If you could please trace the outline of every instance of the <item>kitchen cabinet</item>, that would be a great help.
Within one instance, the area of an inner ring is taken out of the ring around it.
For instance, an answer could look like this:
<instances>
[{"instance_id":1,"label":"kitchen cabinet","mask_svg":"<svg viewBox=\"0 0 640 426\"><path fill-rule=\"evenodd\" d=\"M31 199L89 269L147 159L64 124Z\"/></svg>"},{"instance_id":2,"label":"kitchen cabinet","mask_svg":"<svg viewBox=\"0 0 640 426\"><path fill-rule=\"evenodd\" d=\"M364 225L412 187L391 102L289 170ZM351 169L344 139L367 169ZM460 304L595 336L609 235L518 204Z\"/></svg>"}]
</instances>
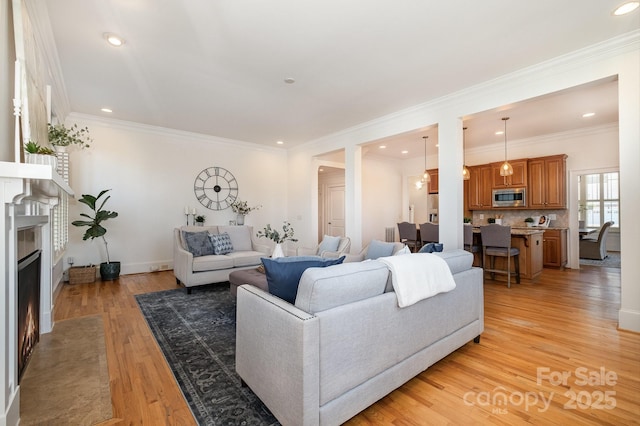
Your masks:
<instances>
[{"instance_id":1,"label":"kitchen cabinet","mask_svg":"<svg viewBox=\"0 0 640 426\"><path fill-rule=\"evenodd\" d=\"M519 259L521 278L533 280L537 278L542 273L543 267L543 232L527 235L512 235L512 247L518 248L520 252Z\"/></svg>"},{"instance_id":2,"label":"kitchen cabinet","mask_svg":"<svg viewBox=\"0 0 640 426\"><path fill-rule=\"evenodd\" d=\"M544 231L543 240L543 267L560 268L564 268L567 263L567 229L549 229Z\"/></svg>"},{"instance_id":3,"label":"kitchen cabinet","mask_svg":"<svg viewBox=\"0 0 640 426\"><path fill-rule=\"evenodd\" d=\"M528 184L528 160L526 159L509 161L513 168L514 174L510 176L501 176L500 173L503 162L497 163L492 163L492 172L493 176L492 187L495 188L522 187L526 187Z\"/></svg>"},{"instance_id":4,"label":"kitchen cabinet","mask_svg":"<svg viewBox=\"0 0 640 426\"><path fill-rule=\"evenodd\" d=\"M567 155L559 155L539 158L529 159L528 164L528 177L529 181L528 190L529 208L534 209L566 209L566 161Z\"/></svg>"},{"instance_id":5,"label":"kitchen cabinet","mask_svg":"<svg viewBox=\"0 0 640 426\"><path fill-rule=\"evenodd\" d=\"M429 169L431 170L427 170L429 174L430 178L430 181L428 187L428 193L431 194L437 194L438 192L438 169Z\"/></svg>"},{"instance_id":6,"label":"kitchen cabinet","mask_svg":"<svg viewBox=\"0 0 640 426\"><path fill-rule=\"evenodd\" d=\"M470 173L468 198L469 206L469 210L487 210L492 208L492 196L493 170L491 164L484 165L469 167Z\"/></svg>"}]
</instances>

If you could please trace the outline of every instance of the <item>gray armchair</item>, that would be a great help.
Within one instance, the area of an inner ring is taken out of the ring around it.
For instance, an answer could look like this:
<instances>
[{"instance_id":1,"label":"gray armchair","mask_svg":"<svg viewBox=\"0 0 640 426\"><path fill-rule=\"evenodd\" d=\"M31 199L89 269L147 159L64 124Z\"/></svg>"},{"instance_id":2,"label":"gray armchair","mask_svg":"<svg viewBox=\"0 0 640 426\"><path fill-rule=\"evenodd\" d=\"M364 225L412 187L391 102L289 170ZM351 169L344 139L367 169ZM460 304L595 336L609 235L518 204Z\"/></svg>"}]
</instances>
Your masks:
<instances>
[{"instance_id":1,"label":"gray armchair","mask_svg":"<svg viewBox=\"0 0 640 426\"><path fill-rule=\"evenodd\" d=\"M604 224L600 230L597 239L584 238L579 241L579 257L585 259L602 260L607 256L606 245L606 240L611 226L614 223L610 221Z\"/></svg>"},{"instance_id":2,"label":"gray armchair","mask_svg":"<svg viewBox=\"0 0 640 426\"><path fill-rule=\"evenodd\" d=\"M318 256L325 257L337 258L345 254L349 253L351 244L350 237L339 237L339 241L336 250L325 250L325 242L326 242L335 237L326 236L323 240L317 247L313 248L309 248L301 247L297 248L296 253L297 256L305 256L314 255Z\"/></svg>"}]
</instances>

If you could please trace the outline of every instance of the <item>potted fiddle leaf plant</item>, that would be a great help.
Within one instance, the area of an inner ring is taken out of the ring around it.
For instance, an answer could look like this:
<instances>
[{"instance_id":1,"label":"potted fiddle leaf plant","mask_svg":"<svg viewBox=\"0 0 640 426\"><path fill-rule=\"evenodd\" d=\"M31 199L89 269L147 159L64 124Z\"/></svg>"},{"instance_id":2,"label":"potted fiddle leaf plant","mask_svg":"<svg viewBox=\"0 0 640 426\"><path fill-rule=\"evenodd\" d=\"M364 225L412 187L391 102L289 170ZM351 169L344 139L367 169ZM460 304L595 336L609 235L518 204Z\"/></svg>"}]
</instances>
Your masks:
<instances>
[{"instance_id":1,"label":"potted fiddle leaf plant","mask_svg":"<svg viewBox=\"0 0 640 426\"><path fill-rule=\"evenodd\" d=\"M92 215L81 212L80 216L89 219L72 221L72 225L80 227L84 226L88 227L83 237L84 240L99 238L103 240L105 247L107 262L100 263L100 273L102 280L114 280L118 278L120 274L120 261L110 261L107 241L105 237L107 230L103 225L105 221L118 217L118 213L104 209L104 206L109 199L110 195L100 201L103 196L110 190L103 190L96 196L84 193L78 201L88 206L93 211Z\"/></svg>"}]
</instances>

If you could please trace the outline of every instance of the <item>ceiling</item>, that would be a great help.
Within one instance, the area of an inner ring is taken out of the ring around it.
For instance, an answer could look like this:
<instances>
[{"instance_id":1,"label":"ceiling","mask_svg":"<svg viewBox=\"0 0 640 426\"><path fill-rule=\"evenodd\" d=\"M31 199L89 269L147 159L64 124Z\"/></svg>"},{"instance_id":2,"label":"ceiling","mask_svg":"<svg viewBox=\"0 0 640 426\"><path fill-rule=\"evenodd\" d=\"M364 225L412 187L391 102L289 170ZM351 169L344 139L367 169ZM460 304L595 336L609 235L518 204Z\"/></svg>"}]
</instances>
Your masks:
<instances>
[{"instance_id":1,"label":"ceiling","mask_svg":"<svg viewBox=\"0 0 640 426\"><path fill-rule=\"evenodd\" d=\"M46 3L71 111L272 146L283 140L283 147L291 147L430 100L640 28L640 10L619 18L611 12L622 0L543 0L515 3L511 0L464 1L406 0L402 2L358 0L343 1L249 0L50 0ZM552 132L617 120L617 81L606 81L576 90L568 90L552 100L550 96L465 118L467 147L496 141L495 131L503 127L500 116L509 114L509 134L516 139L534 136L536 132ZM420 156L425 152L421 140L424 128L395 140L395 144L420 142ZM126 39L123 47L108 46L103 35L109 31ZM598 114L588 123L579 116L593 106ZM288 77L296 80L292 85L285 82ZM104 107L112 109L112 113L100 112Z\"/></svg>"}]
</instances>

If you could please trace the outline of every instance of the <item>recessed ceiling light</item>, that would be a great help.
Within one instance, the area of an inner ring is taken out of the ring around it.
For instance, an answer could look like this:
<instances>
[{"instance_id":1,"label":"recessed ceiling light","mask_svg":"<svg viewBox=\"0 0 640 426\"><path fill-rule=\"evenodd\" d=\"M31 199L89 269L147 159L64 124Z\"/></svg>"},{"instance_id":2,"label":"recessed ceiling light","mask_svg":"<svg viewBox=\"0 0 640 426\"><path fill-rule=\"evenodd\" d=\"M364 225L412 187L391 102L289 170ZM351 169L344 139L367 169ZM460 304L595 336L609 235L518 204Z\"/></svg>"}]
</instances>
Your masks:
<instances>
[{"instance_id":1,"label":"recessed ceiling light","mask_svg":"<svg viewBox=\"0 0 640 426\"><path fill-rule=\"evenodd\" d=\"M379 149L386 149L386 145L381 145L380 144Z\"/></svg>"},{"instance_id":2,"label":"recessed ceiling light","mask_svg":"<svg viewBox=\"0 0 640 426\"><path fill-rule=\"evenodd\" d=\"M109 108L101 108L101 111L107 113L112 113L113 111Z\"/></svg>"},{"instance_id":3,"label":"recessed ceiling light","mask_svg":"<svg viewBox=\"0 0 640 426\"><path fill-rule=\"evenodd\" d=\"M437 144L434 146L439 147L439 143L435 143Z\"/></svg>"},{"instance_id":4,"label":"recessed ceiling light","mask_svg":"<svg viewBox=\"0 0 640 426\"><path fill-rule=\"evenodd\" d=\"M589 118L595 116L595 113L593 112L588 112L590 113L586 113L581 116L584 118Z\"/></svg>"},{"instance_id":5,"label":"recessed ceiling light","mask_svg":"<svg viewBox=\"0 0 640 426\"><path fill-rule=\"evenodd\" d=\"M402 153L400 154L407 154L410 152L406 150L404 150L400 152Z\"/></svg>"},{"instance_id":6,"label":"recessed ceiling light","mask_svg":"<svg viewBox=\"0 0 640 426\"><path fill-rule=\"evenodd\" d=\"M496 131L495 133L496 135L500 135L504 134L504 131Z\"/></svg>"},{"instance_id":7,"label":"recessed ceiling light","mask_svg":"<svg viewBox=\"0 0 640 426\"><path fill-rule=\"evenodd\" d=\"M118 47L122 46L125 42L124 39L123 39L115 34L111 33L104 33L104 37L110 45L115 46L113 47Z\"/></svg>"},{"instance_id":8,"label":"recessed ceiling light","mask_svg":"<svg viewBox=\"0 0 640 426\"><path fill-rule=\"evenodd\" d=\"M284 81L284 82L288 84L292 84L295 83L295 79L290 77L289 78L285 78Z\"/></svg>"},{"instance_id":9,"label":"recessed ceiling light","mask_svg":"<svg viewBox=\"0 0 640 426\"><path fill-rule=\"evenodd\" d=\"M324 169L323 168L319 168L319 172L324 172Z\"/></svg>"},{"instance_id":10,"label":"recessed ceiling light","mask_svg":"<svg viewBox=\"0 0 640 426\"><path fill-rule=\"evenodd\" d=\"M623 4L618 7L613 11L613 15L618 16L624 15L629 13L635 10L640 6L640 2L638 1L631 1Z\"/></svg>"},{"instance_id":11,"label":"recessed ceiling light","mask_svg":"<svg viewBox=\"0 0 640 426\"><path fill-rule=\"evenodd\" d=\"M285 144L284 143L282 140L278 140L276 143L276 144L281 145Z\"/></svg>"}]
</instances>

